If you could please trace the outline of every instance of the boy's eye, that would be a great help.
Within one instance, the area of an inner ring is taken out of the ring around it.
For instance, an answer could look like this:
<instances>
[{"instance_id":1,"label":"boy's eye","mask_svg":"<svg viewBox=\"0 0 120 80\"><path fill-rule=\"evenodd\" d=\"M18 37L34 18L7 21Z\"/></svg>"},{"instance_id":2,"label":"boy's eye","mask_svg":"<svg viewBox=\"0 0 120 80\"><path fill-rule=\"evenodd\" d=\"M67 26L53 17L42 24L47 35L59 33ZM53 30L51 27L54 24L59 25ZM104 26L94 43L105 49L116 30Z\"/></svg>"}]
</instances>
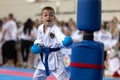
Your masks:
<instances>
[{"instance_id":1,"label":"boy's eye","mask_svg":"<svg viewBox=\"0 0 120 80\"><path fill-rule=\"evenodd\" d=\"M52 17L55 15L51 14L44 14L45 17L49 16Z\"/></svg>"},{"instance_id":2,"label":"boy's eye","mask_svg":"<svg viewBox=\"0 0 120 80\"><path fill-rule=\"evenodd\" d=\"M50 17L53 17L55 15L51 14Z\"/></svg>"},{"instance_id":3,"label":"boy's eye","mask_svg":"<svg viewBox=\"0 0 120 80\"><path fill-rule=\"evenodd\" d=\"M47 15L43 15L46 17L47 17Z\"/></svg>"}]
</instances>

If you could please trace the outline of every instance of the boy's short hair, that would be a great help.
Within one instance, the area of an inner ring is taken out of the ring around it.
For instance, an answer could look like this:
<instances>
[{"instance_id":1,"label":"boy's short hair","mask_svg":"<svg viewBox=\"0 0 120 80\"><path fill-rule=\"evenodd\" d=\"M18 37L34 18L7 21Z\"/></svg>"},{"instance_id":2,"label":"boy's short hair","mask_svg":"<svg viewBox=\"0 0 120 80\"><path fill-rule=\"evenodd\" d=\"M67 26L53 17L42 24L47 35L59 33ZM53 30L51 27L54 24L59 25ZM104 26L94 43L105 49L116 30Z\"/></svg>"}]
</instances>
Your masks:
<instances>
[{"instance_id":1,"label":"boy's short hair","mask_svg":"<svg viewBox=\"0 0 120 80\"><path fill-rule=\"evenodd\" d=\"M11 19L12 18L14 17L13 13L9 13L8 15Z\"/></svg>"},{"instance_id":2,"label":"boy's short hair","mask_svg":"<svg viewBox=\"0 0 120 80\"><path fill-rule=\"evenodd\" d=\"M42 9L42 13L41 13L42 15L44 10L48 10L53 11L54 15L55 13L55 12L53 8L49 6L47 6Z\"/></svg>"}]
</instances>

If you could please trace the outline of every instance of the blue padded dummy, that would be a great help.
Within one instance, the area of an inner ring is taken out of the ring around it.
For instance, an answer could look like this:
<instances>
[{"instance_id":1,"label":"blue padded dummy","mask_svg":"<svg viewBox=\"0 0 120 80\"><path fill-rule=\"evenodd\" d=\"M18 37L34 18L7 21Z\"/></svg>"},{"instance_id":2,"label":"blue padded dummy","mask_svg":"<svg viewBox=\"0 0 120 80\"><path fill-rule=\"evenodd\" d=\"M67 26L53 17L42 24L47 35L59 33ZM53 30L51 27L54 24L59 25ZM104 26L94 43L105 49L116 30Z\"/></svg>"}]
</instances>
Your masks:
<instances>
[{"instance_id":1,"label":"blue padded dummy","mask_svg":"<svg viewBox=\"0 0 120 80\"><path fill-rule=\"evenodd\" d=\"M71 73L70 80L102 80L103 78L103 74L104 66L103 61L104 63L103 59L104 55L104 45L102 43L94 41L91 34L94 32L99 30L101 25L101 0L78 0L77 11L77 28L82 31L83 31L87 32L83 35L88 37L85 39L83 39L83 41L73 44L72 47L71 64L70 63L71 69ZM90 36L87 36L88 34Z\"/></svg>"},{"instance_id":2,"label":"blue padded dummy","mask_svg":"<svg viewBox=\"0 0 120 80\"><path fill-rule=\"evenodd\" d=\"M35 54L40 54L42 50L40 46L38 44L34 44L31 48L32 53Z\"/></svg>"},{"instance_id":3,"label":"blue padded dummy","mask_svg":"<svg viewBox=\"0 0 120 80\"><path fill-rule=\"evenodd\" d=\"M93 41L86 40L82 40L84 41L73 44L72 48L71 63L71 75L70 79L71 78L70 80L102 80L103 76L103 72L104 66L103 62L104 58L103 60L104 54L104 47L102 43Z\"/></svg>"},{"instance_id":4,"label":"blue padded dummy","mask_svg":"<svg viewBox=\"0 0 120 80\"><path fill-rule=\"evenodd\" d=\"M101 0L78 0L77 11L77 26L79 30L91 32L98 31L100 29L101 21Z\"/></svg>"},{"instance_id":5,"label":"blue padded dummy","mask_svg":"<svg viewBox=\"0 0 120 80\"><path fill-rule=\"evenodd\" d=\"M62 42L63 46L66 47L70 46L73 42L72 38L70 36L66 36Z\"/></svg>"}]
</instances>

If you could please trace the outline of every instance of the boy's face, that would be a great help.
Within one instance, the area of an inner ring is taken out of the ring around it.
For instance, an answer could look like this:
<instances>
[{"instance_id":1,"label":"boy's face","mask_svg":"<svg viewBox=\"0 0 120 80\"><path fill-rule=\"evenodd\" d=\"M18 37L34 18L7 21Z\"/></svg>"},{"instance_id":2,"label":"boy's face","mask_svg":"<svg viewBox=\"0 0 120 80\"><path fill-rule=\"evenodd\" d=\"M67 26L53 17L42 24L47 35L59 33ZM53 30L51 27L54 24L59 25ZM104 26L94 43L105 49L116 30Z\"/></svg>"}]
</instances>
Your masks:
<instances>
[{"instance_id":1,"label":"boy's face","mask_svg":"<svg viewBox=\"0 0 120 80\"><path fill-rule=\"evenodd\" d=\"M46 25L44 26L48 26L52 25L55 17L54 16L54 12L51 10L43 10L41 18L43 23Z\"/></svg>"}]
</instances>

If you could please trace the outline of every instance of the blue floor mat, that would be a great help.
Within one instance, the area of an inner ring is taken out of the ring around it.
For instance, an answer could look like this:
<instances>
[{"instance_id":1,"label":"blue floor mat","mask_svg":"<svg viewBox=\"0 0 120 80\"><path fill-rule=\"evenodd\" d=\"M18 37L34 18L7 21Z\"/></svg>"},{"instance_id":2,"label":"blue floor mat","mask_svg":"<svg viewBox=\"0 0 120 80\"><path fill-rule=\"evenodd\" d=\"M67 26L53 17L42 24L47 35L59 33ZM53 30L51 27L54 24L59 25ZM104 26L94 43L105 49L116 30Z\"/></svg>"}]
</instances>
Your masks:
<instances>
[{"instance_id":1,"label":"blue floor mat","mask_svg":"<svg viewBox=\"0 0 120 80\"><path fill-rule=\"evenodd\" d=\"M32 77L26 76L18 76L20 75L17 76L9 74L5 73L7 74L4 73L3 75L0 71L0 80L32 80ZM32 73L33 74L35 70L33 69L27 69L21 68L7 67L0 67L0 70L7 70L21 72ZM103 78L103 80L120 80L120 78ZM70 74L69 72L68 74ZM24 75L24 74L23 73L23 75Z\"/></svg>"},{"instance_id":2,"label":"blue floor mat","mask_svg":"<svg viewBox=\"0 0 120 80\"><path fill-rule=\"evenodd\" d=\"M32 78L19 76L8 75L4 74L0 74L0 80L32 80Z\"/></svg>"}]
</instances>

